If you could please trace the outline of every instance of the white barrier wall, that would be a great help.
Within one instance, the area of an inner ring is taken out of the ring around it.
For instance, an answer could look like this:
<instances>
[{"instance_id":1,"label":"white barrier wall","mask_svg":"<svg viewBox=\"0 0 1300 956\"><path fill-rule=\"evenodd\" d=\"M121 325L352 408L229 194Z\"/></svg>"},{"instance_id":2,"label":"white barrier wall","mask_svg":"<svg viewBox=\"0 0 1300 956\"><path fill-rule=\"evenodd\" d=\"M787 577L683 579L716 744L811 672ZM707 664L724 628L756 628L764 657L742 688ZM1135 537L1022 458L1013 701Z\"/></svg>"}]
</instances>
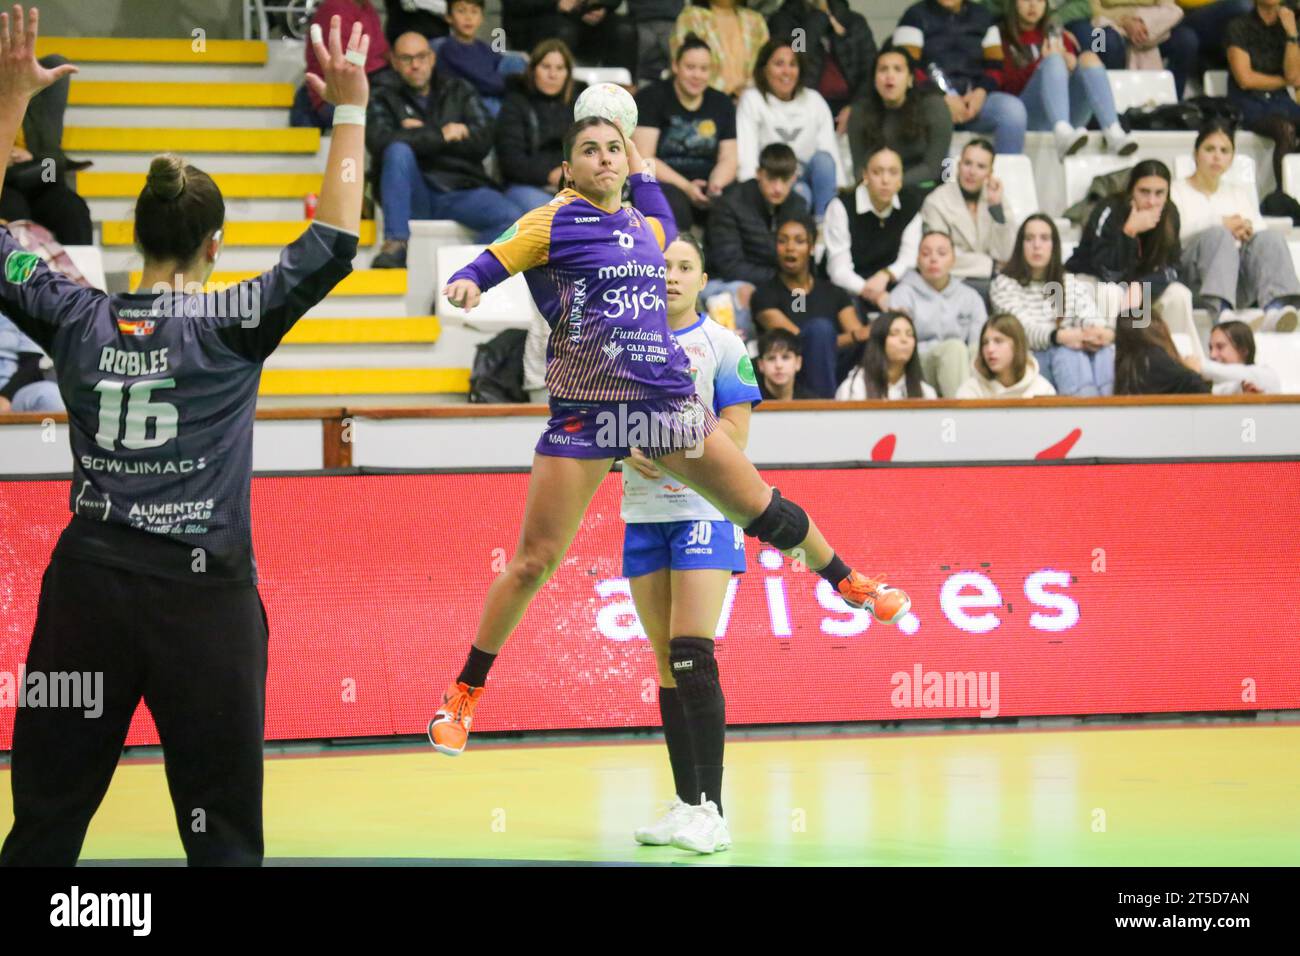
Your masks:
<instances>
[{"instance_id":1,"label":"white barrier wall","mask_svg":"<svg viewBox=\"0 0 1300 956\"><path fill-rule=\"evenodd\" d=\"M1085 458L1238 457L1300 455L1300 399L1296 403L1164 405L1067 405L1010 408L964 407L951 403L909 403L910 407L823 409L804 411L758 411L751 426L748 454L759 465L822 463L872 459L910 462L1025 461L1040 457ZM357 414L352 423L353 465L390 468L528 467L546 419L541 415L485 418L367 419Z\"/></svg>"}]
</instances>

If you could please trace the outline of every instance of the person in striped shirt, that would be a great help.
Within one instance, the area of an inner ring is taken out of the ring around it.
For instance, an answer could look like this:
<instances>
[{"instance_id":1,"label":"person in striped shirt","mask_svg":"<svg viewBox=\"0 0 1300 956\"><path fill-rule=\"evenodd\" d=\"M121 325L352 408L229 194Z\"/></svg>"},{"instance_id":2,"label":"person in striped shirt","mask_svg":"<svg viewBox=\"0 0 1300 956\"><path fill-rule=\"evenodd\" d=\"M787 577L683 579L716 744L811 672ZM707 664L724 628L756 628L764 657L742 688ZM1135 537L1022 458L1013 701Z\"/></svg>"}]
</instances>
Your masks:
<instances>
[{"instance_id":1,"label":"person in striped shirt","mask_svg":"<svg viewBox=\"0 0 1300 956\"><path fill-rule=\"evenodd\" d=\"M798 558L828 581L851 607L870 608L879 621L895 624L911 607L906 593L849 569L803 510L767 484L731 438L717 429L717 418L696 394L689 357L668 328L665 249L677 235L671 209L630 134L608 119L590 116L573 123L564 140L563 176L567 185L552 201L524 216L448 282L443 292L454 305L471 311L483 293L514 273L523 272L538 308L552 328L547 354L551 417L535 451L520 543L504 572L491 584L468 660L427 729L436 750L452 756L462 752L490 667L536 593L560 564L592 498L615 460L629 457L634 447L704 498L745 533ZM709 635L673 634L672 664L685 706L703 713L720 706L721 690ZM630 178L631 206L620 201Z\"/></svg>"}]
</instances>

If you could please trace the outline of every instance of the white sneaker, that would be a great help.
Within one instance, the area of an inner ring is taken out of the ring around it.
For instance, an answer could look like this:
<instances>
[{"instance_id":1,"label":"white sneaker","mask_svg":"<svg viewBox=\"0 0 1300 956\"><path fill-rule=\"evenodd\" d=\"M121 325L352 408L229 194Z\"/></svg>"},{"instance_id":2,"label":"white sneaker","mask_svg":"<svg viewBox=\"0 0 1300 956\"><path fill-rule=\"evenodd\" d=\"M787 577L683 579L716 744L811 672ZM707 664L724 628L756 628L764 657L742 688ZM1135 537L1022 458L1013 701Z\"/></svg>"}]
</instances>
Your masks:
<instances>
[{"instance_id":1,"label":"white sneaker","mask_svg":"<svg viewBox=\"0 0 1300 956\"><path fill-rule=\"evenodd\" d=\"M1088 138L1087 130L1073 128L1067 122L1061 122L1056 125L1054 132L1059 159L1063 159L1076 153L1086 145Z\"/></svg>"},{"instance_id":2,"label":"white sneaker","mask_svg":"<svg viewBox=\"0 0 1300 956\"><path fill-rule=\"evenodd\" d=\"M655 823L635 830L634 837L637 842L644 845L663 846L670 844L674 835L694 818L696 808L674 796L663 815Z\"/></svg>"},{"instance_id":3,"label":"white sneaker","mask_svg":"<svg viewBox=\"0 0 1300 956\"><path fill-rule=\"evenodd\" d=\"M1125 131L1121 124L1117 122L1104 131L1104 137L1108 147L1116 154L1120 156L1129 156L1138 149L1138 142L1129 132Z\"/></svg>"},{"instance_id":4,"label":"white sneaker","mask_svg":"<svg viewBox=\"0 0 1300 956\"><path fill-rule=\"evenodd\" d=\"M672 836L671 843L674 847L702 854L709 854L731 848L731 838L725 821L719 813L715 804L710 801L702 801L701 805L690 808L692 816L687 823Z\"/></svg>"},{"instance_id":5,"label":"white sneaker","mask_svg":"<svg viewBox=\"0 0 1300 956\"><path fill-rule=\"evenodd\" d=\"M1295 332L1300 321L1300 314L1294 306L1285 305L1277 308L1268 309L1265 314L1261 330L1271 332Z\"/></svg>"}]
</instances>

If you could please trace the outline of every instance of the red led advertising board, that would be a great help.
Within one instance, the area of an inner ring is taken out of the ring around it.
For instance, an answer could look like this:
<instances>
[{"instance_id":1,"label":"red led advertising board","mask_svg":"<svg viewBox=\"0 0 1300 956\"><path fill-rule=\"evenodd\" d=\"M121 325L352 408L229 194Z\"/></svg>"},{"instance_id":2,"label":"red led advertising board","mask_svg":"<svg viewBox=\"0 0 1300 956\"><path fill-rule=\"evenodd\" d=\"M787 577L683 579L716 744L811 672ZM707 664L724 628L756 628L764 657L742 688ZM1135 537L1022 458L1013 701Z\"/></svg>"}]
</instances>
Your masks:
<instances>
[{"instance_id":1,"label":"red led advertising board","mask_svg":"<svg viewBox=\"0 0 1300 956\"><path fill-rule=\"evenodd\" d=\"M1243 462L767 471L766 478L808 510L843 557L867 573L883 572L912 595L914 611L899 627L882 626L846 607L814 573L749 540L747 573L733 580L719 626L717 650L730 724L1300 708L1300 617L1295 596L1300 577L1300 462ZM486 588L516 545L528 477L521 473L261 477L252 481L255 548L271 630L267 739L301 739L422 733L445 687L462 665ZM566 559L538 596L493 669L474 727L483 731L654 726L658 721L654 663L622 577L618 476L603 484ZM0 750L11 746L14 700L2 694L20 674L35 615L41 575L68 514L66 481L0 481ZM154 727L142 707L128 741L156 743Z\"/></svg>"}]
</instances>

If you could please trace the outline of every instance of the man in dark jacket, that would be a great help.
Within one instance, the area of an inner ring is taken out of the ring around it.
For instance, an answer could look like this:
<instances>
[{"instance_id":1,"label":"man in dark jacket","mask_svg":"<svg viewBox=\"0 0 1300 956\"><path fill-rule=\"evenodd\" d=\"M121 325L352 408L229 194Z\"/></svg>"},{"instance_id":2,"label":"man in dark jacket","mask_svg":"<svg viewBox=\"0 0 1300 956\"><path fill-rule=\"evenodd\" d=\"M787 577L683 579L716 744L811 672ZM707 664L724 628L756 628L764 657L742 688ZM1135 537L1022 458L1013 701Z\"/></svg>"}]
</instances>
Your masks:
<instances>
[{"instance_id":1,"label":"man in dark jacket","mask_svg":"<svg viewBox=\"0 0 1300 956\"><path fill-rule=\"evenodd\" d=\"M865 18L851 10L846 0L786 0L768 22L771 37L800 43L805 67L801 74L805 85L818 91L826 100L837 120L837 127L843 129L847 114L841 117L851 102L868 94L873 80L872 74L877 48L873 35Z\"/></svg>"},{"instance_id":2,"label":"man in dark jacket","mask_svg":"<svg viewBox=\"0 0 1300 956\"><path fill-rule=\"evenodd\" d=\"M391 61L404 82L400 88L373 88L367 114L366 140L384 211L384 245L372 264L373 268L404 268L410 219L452 219L476 231L476 242L489 243L527 210L508 199L492 183L482 163L493 144L493 125L484 105L468 82L455 78L433 76L436 57L424 35L409 31L396 39Z\"/></svg>"},{"instance_id":3,"label":"man in dark jacket","mask_svg":"<svg viewBox=\"0 0 1300 956\"><path fill-rule=\"evenodd\" d=\"M637 42L635 26L625 17L614 14L624 0L502 0L502 22L512 49L530 50L544 39L555 38L563 40L575 56L583 62L614 67L620 66L634 72Z\"/></svg>"},{"instance_id":4,"label":"man in dark jacket","mask_svg":"<svg viewBox=\"0 0 1300 956\"><path fill-rule=\"evenodd\" d=\"M753 329L749 306L754 287L771 280L777 272L776 232L780 224L793 216L807 216L809 212L806 202L791 190L799 163L791 147L784 143L771 143L760 152L758 170L754 179L734 184L725 191L711 211L706 234L709 281L702 293L706 300L717 294L730 292L736 305L736 328L747 332Z\"/></svg>"},{"instance_id":5,"label":"man in dark jacket","mask_svg":"<svg viewBox=\"0 0 1300 956\"><path fill-rule=\"evenodd\" d=\"M675 27L675 22L684 7L684 0L628 0L628 9L637 32L637 66L635 76L638 84L646 84L660 79L669 68L670 58L669 41Z\"/></svg>"}]
</instances>

